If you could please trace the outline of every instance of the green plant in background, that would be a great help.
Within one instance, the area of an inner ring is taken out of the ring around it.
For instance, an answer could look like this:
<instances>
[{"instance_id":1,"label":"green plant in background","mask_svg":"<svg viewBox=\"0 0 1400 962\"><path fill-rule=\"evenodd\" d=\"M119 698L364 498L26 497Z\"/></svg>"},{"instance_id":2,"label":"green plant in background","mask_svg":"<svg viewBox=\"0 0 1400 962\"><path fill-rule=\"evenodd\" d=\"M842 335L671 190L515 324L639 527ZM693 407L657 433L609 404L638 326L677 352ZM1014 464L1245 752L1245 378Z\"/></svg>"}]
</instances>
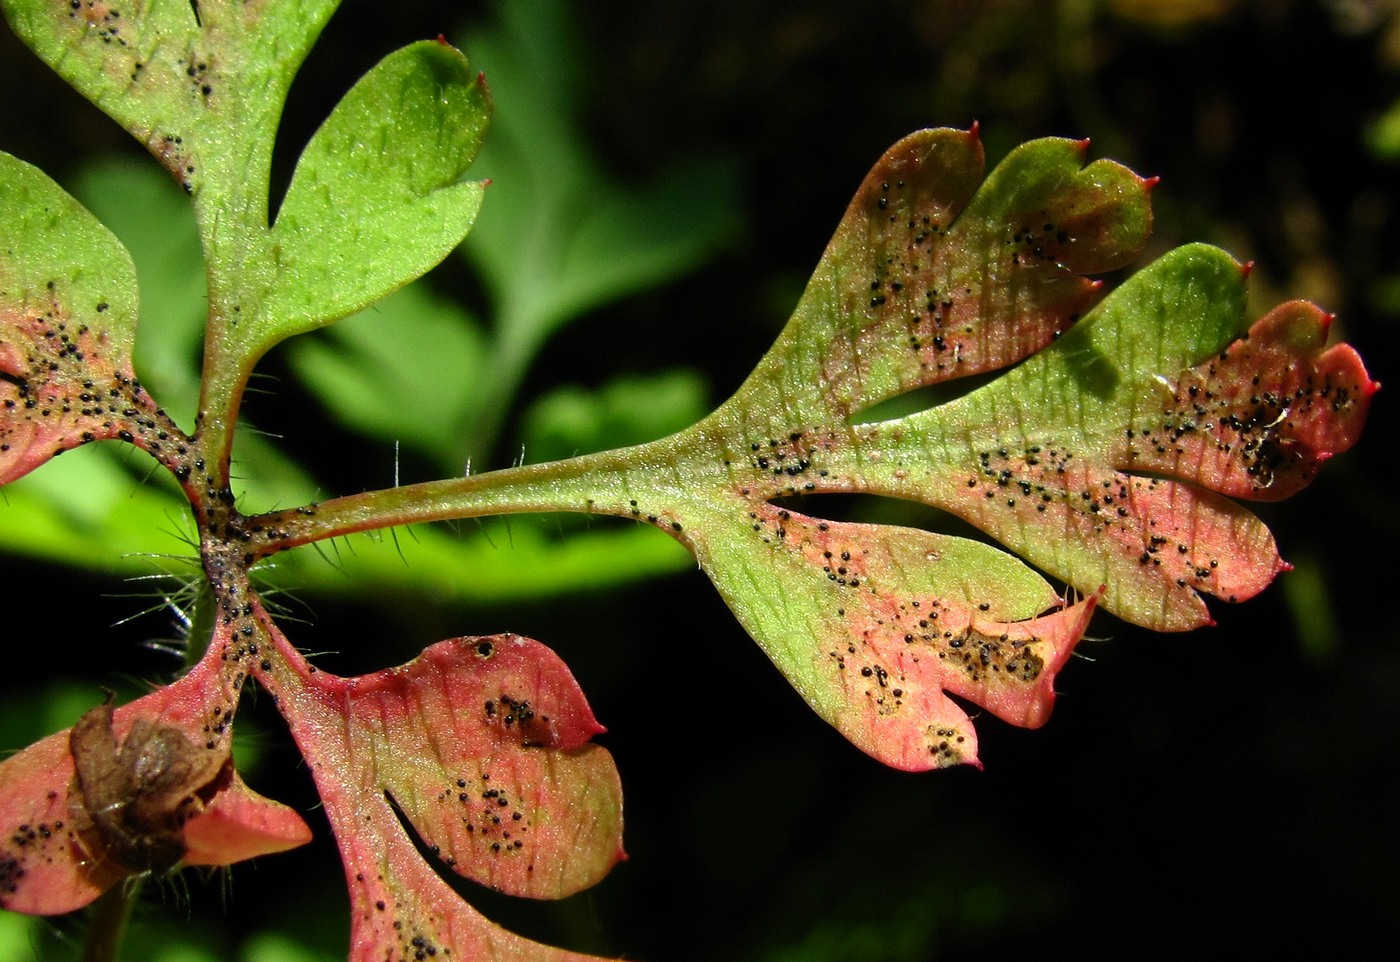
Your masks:
<instances>
[{"instance_id":1,"label":"green plant in background","mask_svg":"<svg viewBox=\"0 0 1400 962\"><path fill-rule=\"evenodd\" d=\"M269 216L271 147L287 86L336 3L136 5L5 0L10 25L61 76L141 139L190 196L194 229L152 236L178 256L200 243L208 286L138 292L131 256L91 213L35 168L7 155L0 162L0 482L16 481L60 452L97 440L123 440L147 452L168 479L126 502L127 462L93 459L67 492L51 466L12 488L10 545L75 560L90 529L129 551L168 551L171 509L185 503L202 578L189 599L202 648L178 681L125 705L88 707L72 726L0 764L0 904L20 912L55 913L126 896L125 879L194 864L221 865L302 844L309 832L296 813L244 786L230 754L237 698L250 679L273 694L311 771L341 851L351 898L351 958L575 958L494 926L443 883L441 867L509 894L553 899L596 883L621 855L621 788L589 707L562 661L537 642L510 634L439 641L406 666L349 678L319 670L287 637L254 583L255 572L295 548L407 524L555 510L635 519L639 528L567 534L563 577L544 587L430 528L407 546L413 579L505 595L603 583L673 566L675 555L635 547L640 526L658 527L692 552L738 618L814 709L868 754L902 770L978 763L976 733L953 694L1020 726L1047 719L1056 675L1098 606L1157 631L1185 631L1209 622L1203 594L1243 601L1284 568L1264 523L1228 498L1280 499L1306 485L1323 459L1354 444L1375 386L1350 347L1325 347L1329 318L1307 302L1288 302L1251 325L1243 308L1246 269L1217 248L1191 244L1162 257L1105 298L1090 277L1136 259L1150 233L1149 182L1108 160L1084 165L1084 144L1047 138L1018 147L985 178L977 131L922 130L893 146L865 179L779 340L733 397L689 428L626 447L478 474L463 469L495 448L506 408L540 344L583 310L693 265L726 231L722 205L679 240L668 227L700 174L686 170L640 194L609 186L564 125L550 46L483 42L483 60L524 58L543 81L507 113L488 204L466 250L493 299L489 329L412 286L292 350L292 366L336 416L369 436L400 441L447 472L445 479L323 500L290 459L238 423L243 393L267 350L375 304L446 258L476 221L482 183L461 178L476 158L492 104L482 78L444 41L415 44L388 56L349 92L303 152L281 208ZM590 401L545 398L526 420L542 451L606 447L689 420L702 389L678 371L605 389ZM819 496L854 491L917 501L961 517L1072 589L1065 599L1035 570L985 542L892 525L827 520ZM973 375L978 387L899 414L890 402ZM118 171L93 178L91 208L120 182L168 203L142 176ZM562 180L531 170L536 151L574 158ZM341 583L391 577L388 565L363 567ZM188 373L202 335L200 375Z\"/></svg>"}]
</instances>

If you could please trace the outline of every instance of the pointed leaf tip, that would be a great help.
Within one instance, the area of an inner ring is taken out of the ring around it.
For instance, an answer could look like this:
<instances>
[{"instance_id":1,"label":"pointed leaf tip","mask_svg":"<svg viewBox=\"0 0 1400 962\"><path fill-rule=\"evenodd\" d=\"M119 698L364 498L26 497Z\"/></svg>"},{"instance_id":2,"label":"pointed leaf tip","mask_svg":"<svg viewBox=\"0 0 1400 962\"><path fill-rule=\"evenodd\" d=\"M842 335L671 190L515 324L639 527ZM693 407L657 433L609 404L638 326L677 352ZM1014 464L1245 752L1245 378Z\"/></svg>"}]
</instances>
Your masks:
<instances>
[{"instance_id":1,"label":"pointed leaf tip","mask_svg":"<svg viewBox=\"0 0 1400 962\"><path fill-rule=\"evenodd\" d=\"M1279 501L1308 485L1326 459L1351 447L1360 436L1375 388L1358 354L1347 345L1325 346L1331 316L1310 302L1292 301L1281 305L1262 317L1237 340L1175 379L1170 400L1159 401L1160 418L1154 422L1141 421L1125 455L1137 470L1164 470L1230 496Z\"/></svg>"},{"instance_id":2,"label":"pointed leaf tip","mask_svg":"<svg viewBox=\"0 0 1400 962\"><path fill-rule=\"evenodd\" d=\"M977 542L893 526L828 521L766 503L751 504L740 524L727 533L694 518L685 525L704 567L744 625L810 704L858 747L889 765L910 771L977 762L977 737L967 713L950 696L967 699L1016 725L1042 725L1053 699L1053 678L1083 632L1096 599L1066 607L1042 579L1010 556Z\"/></svg>"},{"instance_id":3,"label":"pointed leaf tip","mask_svg":"<svg viewBox=\"0 0 1400 962\"><path fill-rule=\"evenodd\" d=\"M1097 601L1093 595L1081 602L1022 622L998 622L946 605L940 612L927 602L921 612L940 615L941 630L921 630L908 623L890 622L879 617L854 625L861 640L855 650L837 661L850 709L838 718L837 727L866 752L898 769L916 771L967 763L980 767L976 734L968 715L949 695L960 697L1017 726L1035 728L1047 722L1054 702L1054 680L1086 629Z\"/></svg>"},{"instance_id":4,"label":"pointed leaf tip","mask_svg":"<svg viewBox=\"0 0 1400 962\"><path fill-rule=\"evenodd\" d=\"M752 407L782 412L787 421L823 423L832 416L844 419L908 390L1005 367L1052 342L1097 300L1097 289L1087 275L1121 267L1139 254L1150 228L1150 207L1139 177L1121 166L1101 159L1085 166L1082 150L1072 141L1045 139L1018 147L983 181L984 154L977 132L941 128L913 133L889 149L864 179L781 338L744 388Z\"/></svg>"},{"instance_id":5,"label":"pointed leaf tip","mask_svg":"<svg viewBox=\"0 0 1400 962\"><path fill-rule=\"evenodd\" d=\"M190 865L222 866L263 856L277 854L309 843L313 837L310 828L298 814L284 804L265 797L250 789L236 771L229 766L213 796L198 815L183 826L185 852L183 863Z\"/></svg>"}]
</instances>

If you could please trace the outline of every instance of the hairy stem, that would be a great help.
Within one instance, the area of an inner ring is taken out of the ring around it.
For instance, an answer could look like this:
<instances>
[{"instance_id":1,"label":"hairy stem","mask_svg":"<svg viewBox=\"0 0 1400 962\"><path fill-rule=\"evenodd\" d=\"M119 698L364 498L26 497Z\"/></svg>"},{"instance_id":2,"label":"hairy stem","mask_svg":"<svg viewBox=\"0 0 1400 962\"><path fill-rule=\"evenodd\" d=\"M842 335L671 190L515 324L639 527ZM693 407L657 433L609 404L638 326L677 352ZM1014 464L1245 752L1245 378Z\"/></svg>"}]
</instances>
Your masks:
<instances>
[{"instance_id":1,"label":"hairy stem","mask_svg":"<svg viewBox=\"0 0 1400 962\"><path fill-rule=\"evenodd\" d=\"M498 514L564 511L629 516L662 526L664 520L639 503L637 491L656 491L661 476L675 473L675 438L554 462L516 467L460 478L445 479L337 498L332 500L243 519L240 525L251 562L285 549L351 534L408 524L469 518ZM681 479L673 479L677 495L686 490Z\"/></svg>"}]
</instances>

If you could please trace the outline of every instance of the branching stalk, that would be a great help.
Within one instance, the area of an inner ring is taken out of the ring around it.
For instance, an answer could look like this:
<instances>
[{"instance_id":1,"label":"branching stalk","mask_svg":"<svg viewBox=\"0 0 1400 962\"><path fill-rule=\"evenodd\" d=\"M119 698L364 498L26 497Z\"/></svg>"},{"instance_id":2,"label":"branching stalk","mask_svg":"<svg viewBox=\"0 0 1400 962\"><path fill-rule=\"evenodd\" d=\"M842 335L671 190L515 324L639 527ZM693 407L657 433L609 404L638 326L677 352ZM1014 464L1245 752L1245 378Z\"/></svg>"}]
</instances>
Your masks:
<instances>
[{"instance_id":1,"label":"branching stalk","mask_svg":"<svg viewBox=\"0 0 1400 962\"><path fill-rule=\"evenodd\" d=\"M461 478L444 479L353 495L243 519L240 527L249 537L249 551L256 560L283 550L346 535L410 524L471 518L500 514L564 511L632 516L639 515L631 488L639 473L636 466L647 463L646 450L660 442L553 462L508 468Z\"/></svg>"}]
</instances>

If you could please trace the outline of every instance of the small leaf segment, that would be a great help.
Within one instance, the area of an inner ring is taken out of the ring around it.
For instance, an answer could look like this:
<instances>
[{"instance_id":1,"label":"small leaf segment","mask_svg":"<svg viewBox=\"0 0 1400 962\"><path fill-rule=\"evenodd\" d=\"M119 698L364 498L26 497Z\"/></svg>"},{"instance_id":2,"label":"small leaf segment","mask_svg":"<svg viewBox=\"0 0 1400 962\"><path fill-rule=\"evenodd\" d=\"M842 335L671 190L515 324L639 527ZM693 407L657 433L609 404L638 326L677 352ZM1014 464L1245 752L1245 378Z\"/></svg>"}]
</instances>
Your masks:
<instances>
[{"instance_id":1,"label":"small leaf segment","mask_svg":"<svg viewBox=\"0 0 1400 962\"><path fill-rule=\"evenodd\" d=\"M537 642L514 635L454 639L431 646L410 664L354 679L318 672L290 645L264 612L260 620L281 658L258 678L278 699L312 773L341 847L351 895L351 959L369 961L444 953L455 958L573 959L583 957L539 946L491 924L457 896L422 859L397 819L402 815L445 867L499 891L536 898L559 898L597 883L621 856L621 789L617 771L606 749L588 743L601 729L562 660Z\"/></svg>"},{"instance_id":2,"label":"small leaf segment","mask_svg":"<svg viewBox=\"0 0 1400 962\"><path fill-rule=\"evenodd\" d=\"M480 204L483 185L460 180L479 148L490 115L490 93L459 52L445 43L426 40L391 54L353 87L306 146L275 224L270 220L270 171L275 132L291 81L338 0L248 4L226 0L184 3L8 0L3 9L14 31L55 71L141 141L192 197L207 265L209 317L205 338L203 388L196 431L202 455L220 488L228 483L228 459L239 402L255 362L276 343L365 307L433 267L465 237Z\"/></svg>"}]
</instances>

